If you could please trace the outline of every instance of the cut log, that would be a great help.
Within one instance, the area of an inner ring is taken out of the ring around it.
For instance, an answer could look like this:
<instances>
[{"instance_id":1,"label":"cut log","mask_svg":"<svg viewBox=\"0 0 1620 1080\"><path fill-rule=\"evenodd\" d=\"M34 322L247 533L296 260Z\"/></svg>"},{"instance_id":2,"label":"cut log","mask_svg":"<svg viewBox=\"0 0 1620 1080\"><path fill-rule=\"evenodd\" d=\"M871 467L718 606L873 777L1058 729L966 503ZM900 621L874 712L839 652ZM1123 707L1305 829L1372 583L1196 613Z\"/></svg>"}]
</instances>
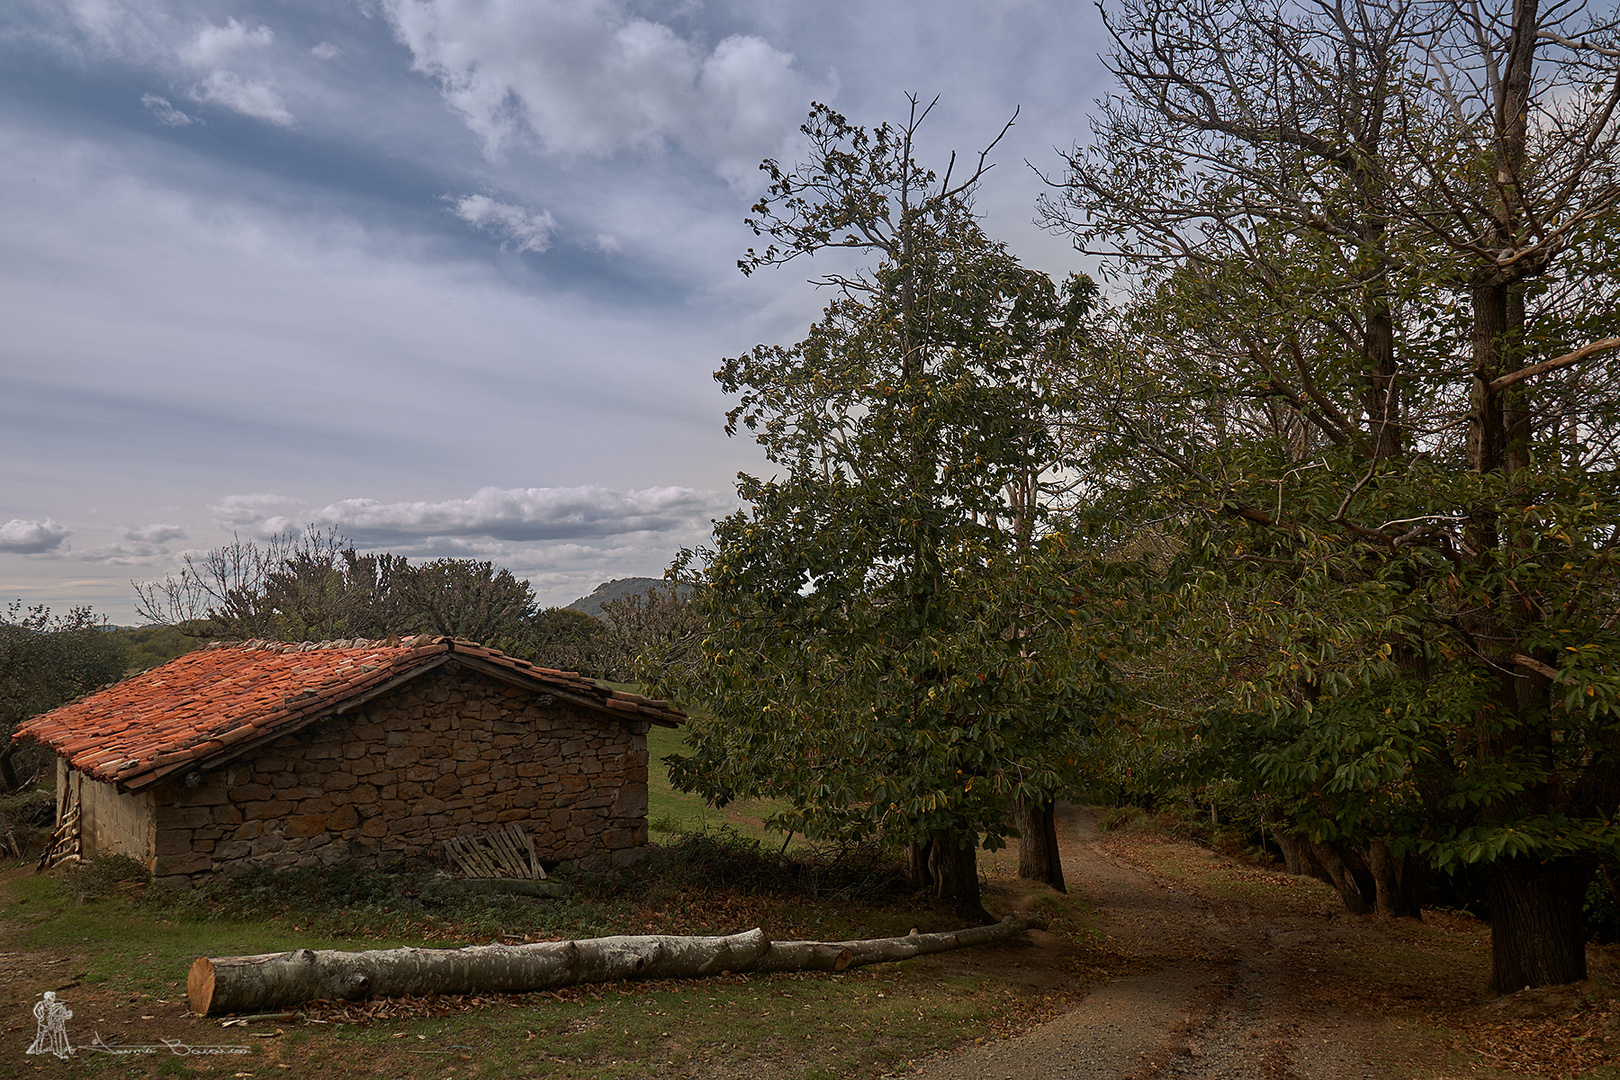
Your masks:
<instances>
[{"instance_id":1,"label":"cut log","mask_svg":"<svg viewBox=\"0 0 1620 1080\"><path fill-rule=\"evenodd\" d=\"M512 946L494 945L449 949L408 948L354 952L303 949L255 956L196 959L187 977L191 1010L200 1015L271 1012L313 1001L444 994L533 992L578 984L634 979L696 978L727 972L838 971L1009 939L1030 929L1045 929L1046 923L1038 918L1009 917L1000 923L953 932L839 942L771 942L761 929L721 937L624 936Z\"/></svg>"}]
</instances>

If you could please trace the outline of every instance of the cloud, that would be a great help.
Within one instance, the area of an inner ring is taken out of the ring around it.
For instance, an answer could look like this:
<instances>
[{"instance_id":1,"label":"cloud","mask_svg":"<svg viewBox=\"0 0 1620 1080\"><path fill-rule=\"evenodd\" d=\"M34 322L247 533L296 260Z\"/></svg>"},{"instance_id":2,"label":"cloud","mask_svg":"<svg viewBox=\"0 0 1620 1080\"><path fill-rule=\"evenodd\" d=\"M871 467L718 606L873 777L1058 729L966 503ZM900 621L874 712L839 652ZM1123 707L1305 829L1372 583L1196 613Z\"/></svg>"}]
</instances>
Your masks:
<instances>
[{"instance_id":1,"label":"cloud","mask_svg":"<svg viewBox=\"0 0 1620 1080\"><path fill-rule=\"evenodd\" d=\"M0 526L0 552L19 554L38 554L62 550L71 530L48 518L43 521L19 519L13 519Z\"/></svg>"},{"instance_id":2,"label":"cloud","mask_svg":"<svg viewBox=\"0 0 1620 1080\"><path fill-rule=\"evenodd\" d=\"M186 126L199 121L195 118L173 107L167 99L151 94L142 94L141 104L152 113L155 120L162 125L174 127Z\"/></svg>"},{"instance_id":3,"label":"cloud","mask_svg":"<svg viewBox=\"0 0 1620 1080\"><path fill-rule=\"evenodd\" d=\"M602 254L618 254L621 250L621 243L617 237L606 233L599 233L595 238L595 249Z\"/></svg>"},{"instance_id":4,"label":"cloud","mask_svg":"<svg viewBox=\"0 0 1620 1080\"><path fill-rule=\"evenodd\" d=\"M159 523L136 526L119 526L116 531L121 541L108 545L84 548L74 552L74 559L111 566L153 566L168 562L171 554L165 545L168 541L187 538L187 532L179 526Z\"/></svg>"},{"instance_id":5,"label":"cloud","mask_svg":"<svg viewBox=\"0 0 1620 1080\"><path fill-rule=\"evenodd\" d=\"M231 17L224 26L205 25L191 42L176 51L182 61L195 67L208 68L218 67L224 60L243 49L268 47L273 43L274 35L269 26L248 27Z\"/></svg>"},{"instance_id":6,"label":"cloud","mask_svg":"<svg viewBox=\"0 0 1620 1080\"><path fill-rule=\"evenodd\" d=\"M442 501L383 502L370 499L345 499L308 512L299 518L271 513L249 519L271 505L266 496L232 496L213 509L219 518L226 503L236 513L229 523L253 526L254 531L264 535L302 529L307 523L331 527L363 547L426 540L473 543L483 540L524 543L599 539L637 533L672 533L707 524L708 518L724 509L716 493L681 487L659 487L622 492L595 486L563 488L483 488L467 498Z\"/></svg>"},{"instance_id":7,"label":"cloud","mask_svg":"<svg viewBox=\"0 0 1620 1080\"><path fill-rule=\"evenodd\" d=\"M191 97L198 102L218 105L252 118L259 119L281 126L293 124L293 117L283 103L278 90L266 81L246 80L229 71L216 71L190 90Z\"/></svg>"},{"instance_id":8,"label":"cloud","mask_svg":"<svg viewBox=\"0 0 1620 1080\"><path fill-rule=\"evenodd\" d=\"M479 229L502 235L514 243L519 251L544 252L551 246L550 240L556 228L556 222L548 211L534 213L517 206L501 202L484 195L470 195L458 199L451 196L443 196L452 205L455 216Z\"/></svg>"},{"instance_id":9,"label":"cloud","mask_svg":"<svg viewBox=\"0 0 1620 1080\"><path fill-rule=\"evenodd\" d=\"M172 540L188 538L185 529L175 525L154 523L141 526L121 526L118 530L120 536L127 541L149 544L162 544Z\"/></svg>"},{"instance_id":10,"label":"cloud","mask_svg":"<svg viewBox=\"0 0 1620 1080\"><path fill-rule=\"evenodd\" d=\"M542 0L521 4L474 4L461 0L381 0L398 40L413 52L415 69L438 80L443 94L495 157L509 144L531 138L553 152L605 156L623 150L679 145L731 180L743 175L790 136L809 99L828 94L794 69L794 57L758 37L734 34L711 50L664 25L632 14L617 0Z\"/></svg>"},{"instance_id":11,"label":"cloud","mask_svg":"<svg viewBox=\"0 0 1620 1080\"><path fill-rule=\"evenodd\" d=\"M334 59L343 53L339 47L328 42L323 41L309 49L309 55L318 60L326 61Z\"/></svg>"},{"instance_id":12,"label":"cloud","mask_svg":"<svg viewBox=\"0 0 1620 1080\"><path fill-rule=\"evenodd\" d=\"M215 524L222 528L236 528L258 525L279 510L288 509L300 505L302 500L267 492L242 495L229 495L209 507Z\"/></svg>"}]
</instances>

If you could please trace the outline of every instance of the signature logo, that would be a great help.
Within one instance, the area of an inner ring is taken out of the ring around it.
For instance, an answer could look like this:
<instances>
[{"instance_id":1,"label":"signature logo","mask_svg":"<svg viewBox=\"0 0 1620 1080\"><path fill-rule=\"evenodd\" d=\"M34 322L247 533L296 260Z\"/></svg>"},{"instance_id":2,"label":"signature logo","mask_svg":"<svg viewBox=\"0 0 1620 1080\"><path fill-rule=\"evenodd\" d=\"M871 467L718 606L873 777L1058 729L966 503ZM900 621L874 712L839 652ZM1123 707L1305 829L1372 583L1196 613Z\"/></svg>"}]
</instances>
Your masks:
<instances>
[{"instance_id":1,"label":"signature logo","mask_svg":"<svg viewBox=\"0 0 1620 1080\"><path fill-rule=\"evenodd\" d=\"M67 1021L74 1013L50 991L46 991L32 1011L37 1023L36 1037L25 1053L31 1055L49 1054L65 1059L81 1052L121 1056L128 1055L167 1053L177 1056L246 1054L252 1050L247 1046L224 1045L192 1046L179 1039L162 1039L156 1044L125 1045L105 1040L98 1032L94 1033L90 1042L76 1047L71 1044L66 1028Z\"/></svg>"},{"instance_id":2,"label":"signature logo","mask_svg":"<svg viewBox=\"0 0 1620 1080\"><path fill-rule=\"evenodd\" d=\"M66 1031L66 1021L74 1014L64 1004L58 1001L53 991L46 991L40 1001L35 1004L32 1011L37 1023L36 1037L25 1053L30 1055L51 1054L63 1059L72 1056L74 1052Z\"/></svg>"}]
</instances>

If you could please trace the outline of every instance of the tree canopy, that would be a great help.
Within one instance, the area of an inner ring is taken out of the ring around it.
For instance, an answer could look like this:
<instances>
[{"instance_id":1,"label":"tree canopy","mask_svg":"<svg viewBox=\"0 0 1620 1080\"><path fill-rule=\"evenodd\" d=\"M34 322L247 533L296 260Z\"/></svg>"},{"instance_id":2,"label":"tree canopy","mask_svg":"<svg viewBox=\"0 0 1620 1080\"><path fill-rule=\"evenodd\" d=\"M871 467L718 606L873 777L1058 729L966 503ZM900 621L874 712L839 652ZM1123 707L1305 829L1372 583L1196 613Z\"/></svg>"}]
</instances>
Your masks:
<instances>
[{"instance_id":1,"label":"tree canopy","mask_svg":"<svg viewBox=\"0 0 1620 1080\"><path fill-rule=\"evenodd\" d=\"M836 295L802 341L792 346L763 345L725 362L715 379L741 400L728 415L727 432L750 431L780 472L768 479L743 475L737 489L750 508L716 524L712 547L680 565L703 584L691 601L708 621L694 662L665 668L659 688L697 706L689 755L670 759L672 778L718 802L750 795L787 800L778 824L816 836L884 835L912 845L915 871L970 918L982 918L974 851L1002 844L1018 800L1048 801L1076 766L1103 686L1100 659L1050 613L1073 602L1067 594L1044 595L1030 567L1047 555L1039 490L1058 459L1049 416L1058 407L1046 376L1049 351L1062 347L1065 314L1090 296L1082 281L1063 293L983 234L968 199L985 166L953 180L920 167L911 157L913 136L928 111L915 104L906 124L865 130L818 104L803 129L814 150L792 171L764 163L772 182L751 223L774 243L742 260L745 271L843 246L876 256L875 265L821 279Z\"/></svg>"},{"instance_id":2,"label":"tree canopy","mask_svg":"<svg viewBox=\"0 0 1620 1080\"><path fill-rule=\"evenodd\" d=\"M176 625L194 636L228 639L326 640L424 633L463 637L524 656L532 649L537 610L532 585L488 561L440 559L417 565L390 553L362 553L334 532L310 528L303 533L278 535L263 543L239 539L199 556L186 555L180 572L157 582L136 585L138 613L154 623Z\"/></svg>"},{"instance_id":3,"label":"tree canopy","mask_svg":"<svg viewBox=\"0 0 1620 1080\"><path fill-rule=\"evenodd\" d=\"M55 615L44 605L25 607L21 601L12 602L0 616L0 786L9 791L18 786L19 778L14 771L12 734L21 721L64 704L91 690L122 677L124 665L123 650L88 606L72 608L66 615Z\"/></svg>"},{"instance_id":4,"label":"tree canopy","mask_svg":"<svg viewBox=\"0 0 1620 1080\"><path fill-rule=\"evenodd\" d=\"M1579 904L1596 860L1616 857L1612 817L1620 805L1620 671L1612 666L1620 508L1614 477L1614 374L1602 320L1612 294L1620 89L1614 26L1585 22L1568 6L1249 3L1217 8L1132 0L1107 12L1123 94L1101 108L1092 149L1074 151L1045 218L1114 262L1126 294L1109 348L1078 375L1098 488L1168 525L1186 571L1187 634L1214 657L1223 676L1219 698L1186 718L1216 760L1310 838L1354 844L1367 853L1381 908L1406 910L1404 866L1481 867L1489 883L1495 988L1574 980L1585 974Z\"/></svg>"}]
</instances>

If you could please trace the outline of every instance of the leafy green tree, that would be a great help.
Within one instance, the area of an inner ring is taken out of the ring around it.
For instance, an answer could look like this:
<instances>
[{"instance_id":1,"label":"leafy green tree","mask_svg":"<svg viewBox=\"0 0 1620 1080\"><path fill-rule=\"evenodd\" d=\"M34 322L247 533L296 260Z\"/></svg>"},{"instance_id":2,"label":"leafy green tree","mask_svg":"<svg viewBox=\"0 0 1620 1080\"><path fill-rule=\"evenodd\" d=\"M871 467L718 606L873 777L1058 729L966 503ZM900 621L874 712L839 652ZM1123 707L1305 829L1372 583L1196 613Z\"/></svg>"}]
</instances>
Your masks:
<instances>
[{"instance_id":1,"label":"leafy green tree","mask_svg":"<svg viewBox=\"0 0 1620 1080\"><path fill-rule=\"evenodd\" d=\"M466 638L521 656L534 651L534 621L538 613L532 585L488 561L441 559L412 567L402 557L378 556L382 568L381 585L387 596L387 607L396 613L396 627Z\"/></svg>"},{"instance_id":2,"label":"leafy green tree","mask_svg":"<svg viewBox=\"0 0 1620 1080\"><path fill-rule=\"evenodd\" d=\"M1613 368L1597 361L1620 341L1599 336L1612 304L1614 214L1620 203L1620 82L1614 29L1565 6L1259 2L1216 7L1129 0L1109 14L1123 94L1101 111L1094 149L1073 154L1063 196L1046 204L1049 221L1117 259L1132 293L1111 351L1082 372L1098 487L1172 527L1188 573L1186 637L1208 648L1228 674L1218 703L1193 716L1201 737L1307 835L1364 849L1379 909L1396 912L1412 859L1443 869L1480 866L1488 883L1495 990L1576 980L1586 973L1579 903L1597 860L1616 855L1613 819L1620 802L1620 671L1612 666L1619 520Z\"/></svg>"},{"instance_id":3,"label":"leafy green tree","mask_svg":"<svg viewBox=\"0 0 1620 1080\"><path fill-rule=\"evenodd\" d=\"M25 608L20 600L11 603L0 617L0 782L8 792L20 786L13 759L16 746L11 737L20 721L54 708L122 676L124 664L122 649L88 607L74 607L66 615L56 616L44 605Z\"/></svg>"},{"instance_id":4,"label":"leafy green tree","mask_svg":"<svg viewBox=\"0 0 1620 1080\"><path fill-rule=\"evenodd\" d=\"M540 611L533 620L532 661L547 668L574 671L592 678L614 678L603 662L605 647L606 628L602 621L588 614L565 608L552 607Z\"/></svg>"},{"instance_id":5,"label":"leafy green tree","mask_svg":"<svg viewBox=\"0 0 1620 1080\"><path fill-rule=\"evenodd\" d=\"M605 677L627 681L671 665L689 663L694 643L703 628L702 616L690 601L691 590L678 590L671 588L649 588L644 593L617 598L603 603L605 667L612 673Z\"/></svg>"},{"instance_id":6,"label":"leafy green tree","mask_svg":"<svg viewBox=\"0 0 1620 1080\"><path fill-rule=\"evenodd\" d=\"M240 539L197 557L188 555L180 572L156 583L136 584L138 614L156 624L176 626L188 635L224 639L330 640L345 638L380 638L392 634L432 633L466 638L522 655L532 650L537 607L531 585L487 561L443 559L417 565L390 553L361 553L334 531L321 532L312 528L299 535L278 535L262 544Z\"/></svg>"},{"instance_id":7,"label":"leafy green tree","mask_svg":"<svg viewBox=\"0 0 1620 1080\"><path fill-rule=\"evenodd\" d=\"M1073 303L982 233L967 201L986 164L953 181L916 165L912 140L927 111L915 103L906 125L865 130L818 104L803 129L813 149L809 160L791 171L766 161L771 186L750 223L772 243L741 261L745 272L838 247L878 256L875 268L835 272L820 281L837 294L803 341L790 347L763 345L726 362L715 378L741 401L728 415L727 433L748 429L781 472L768 479L742 475L738 491L751 508L718 523L701 571L692 553L676 568L701 584L691 600L708 625L695 656L655 673L660 690L700 708L689 729L693 753L669 759L674 782L714 801L765 796L789 803L777 824L816 836L882 834L909 845L914 874L969 919L983 919L975 850L1002 844L1020 800L1044 806L1074 772L1104 682L1097 652L1071 639L1067 589L1042 590L1041 562L1054 556L1036 494L1058 458L1050 418L1062 406L1044 377Z\"/></svg>"}]
</instances>

